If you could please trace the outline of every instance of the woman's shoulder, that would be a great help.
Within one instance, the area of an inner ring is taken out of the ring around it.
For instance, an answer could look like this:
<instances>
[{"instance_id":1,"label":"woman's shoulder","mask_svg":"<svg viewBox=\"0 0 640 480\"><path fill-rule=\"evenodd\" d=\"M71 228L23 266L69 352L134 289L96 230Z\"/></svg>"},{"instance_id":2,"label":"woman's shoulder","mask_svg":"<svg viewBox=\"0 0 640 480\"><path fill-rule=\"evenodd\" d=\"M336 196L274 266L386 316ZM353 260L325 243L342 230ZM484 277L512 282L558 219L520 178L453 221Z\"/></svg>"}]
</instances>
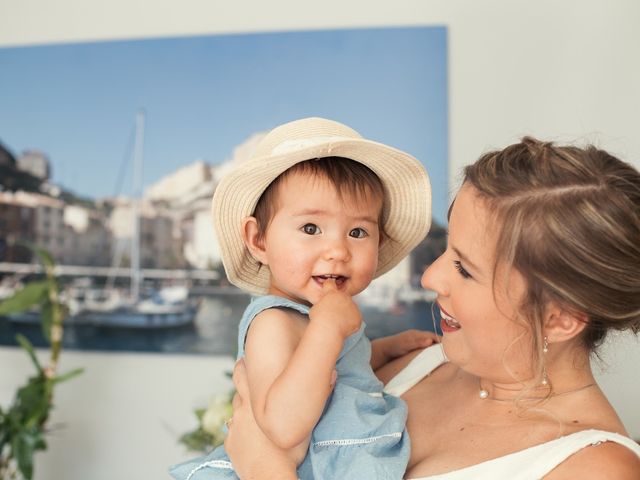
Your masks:
<instances>
[{"instance_id":1,"label":"woman's shoulder","mask_svg":"<svg viewBox=\"0 0 640 480\"><path fill-rule=\"evenodd\" d=\"M545 480L558 480L570 478L593 479L613 478L622 480L629 479L637 480L640 476L640 446L627 437L616 433L596 430L578 432L587 435L591 435L597 440L581 448L571 455L545 476Z\"/></svg>"},{"instance_id":2,"label":"woman's shoulder","mask_svg":"<svg viewBox=\"0 0 640 480\"><path fill-rule=\"evenodd\" d=\"M466 467L433 476L416 478L415 480L454 480L470 478L542 478L546 480L587 479L632 479L637 480L640 463L640 447L627 437L617 433L598 430L583 430Z\"/></svg>"},{"instance_id":3,"label":"woman's shoulder","mask_svg":"<svg viewBox=\"0 0 640 480\"><path fill-rule=\"evenodd\" d=\"M561 437L547 442L534 449L547 458L556 457L554 468L545 476L545 480L554 480L570 478L593 479L611 478L622 479L631 478L640 480L640 445L630 438L615 410L601 390L596 388L588 391L583 397L575 398L569 397L565 398L557 397L561 404L557 406L555 412L558 417L568 419L563 422L565 434Z\"/></svg>"}]
</instances>

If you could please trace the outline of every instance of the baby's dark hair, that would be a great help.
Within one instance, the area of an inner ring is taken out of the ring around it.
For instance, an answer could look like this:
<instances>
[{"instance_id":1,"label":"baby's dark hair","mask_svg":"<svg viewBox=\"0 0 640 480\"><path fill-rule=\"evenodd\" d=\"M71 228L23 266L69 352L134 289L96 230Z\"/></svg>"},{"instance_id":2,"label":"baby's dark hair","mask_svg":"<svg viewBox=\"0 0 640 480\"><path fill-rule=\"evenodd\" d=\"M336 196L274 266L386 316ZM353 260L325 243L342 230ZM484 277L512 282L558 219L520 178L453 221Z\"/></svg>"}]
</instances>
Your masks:
<instances>
[{"instance_id":1,"label":"baby's dark hair","mask_svg":"<svg viewBox=\"0 0 640 480\"><path fill-rule=\"evenodd\" d=\"M386 198L384 187L380 179L372 170L362 163L343 157L333 156L307 160L297 163L278 176L265 190L259 199L252 215L257 219L258 231L258 239L263 239L267 228L277 209L277 193L279 187L286 178L293 174L299 174L328 179L335 188L339 196L351 195L358 202L366 202L373 198L382 200L383 207L380 212L378 220L381 241L387 237L384 228L384 223L386 219L385 196Z\"/></svg>"}]
</instances>

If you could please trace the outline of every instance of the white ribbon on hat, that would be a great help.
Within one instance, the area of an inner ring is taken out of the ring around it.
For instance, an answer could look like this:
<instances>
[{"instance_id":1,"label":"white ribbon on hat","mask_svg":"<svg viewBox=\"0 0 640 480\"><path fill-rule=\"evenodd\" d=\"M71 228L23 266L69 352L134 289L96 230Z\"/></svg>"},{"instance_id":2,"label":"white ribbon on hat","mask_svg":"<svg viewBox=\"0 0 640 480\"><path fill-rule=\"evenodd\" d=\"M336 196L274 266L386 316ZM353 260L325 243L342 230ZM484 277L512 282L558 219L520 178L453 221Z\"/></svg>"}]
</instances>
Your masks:
<instances>
[{"instance_id":1,"label":"white ribbon on hat","mask_svg":"<svg viewBox=\"0 0 640 480\"><path fill-rule=\"evenodd\" d=\"M340 136L317 136L317 137L287 140L274 147L272 151L272 155L277 155L284 154L303 149L323 144L339 141L343 141L346 139L352 140L354 139Z\"/></svg>"}]
</instances>

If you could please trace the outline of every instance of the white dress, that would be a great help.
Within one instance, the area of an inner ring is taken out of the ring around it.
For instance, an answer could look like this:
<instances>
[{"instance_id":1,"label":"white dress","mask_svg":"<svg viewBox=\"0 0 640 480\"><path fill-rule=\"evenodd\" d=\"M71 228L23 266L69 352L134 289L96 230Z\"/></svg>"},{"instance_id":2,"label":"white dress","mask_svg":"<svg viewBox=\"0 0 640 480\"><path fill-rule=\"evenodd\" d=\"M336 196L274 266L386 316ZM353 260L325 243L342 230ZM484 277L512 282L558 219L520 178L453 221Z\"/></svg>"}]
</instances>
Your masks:
<instances>
[{"instance_id":1,"label":"white dress","mask_svg":"<svg viewBox=\"0 0 640 480\"><path fill-rule=\"evenodd\" d=\"M571 455L585 447L608 441L615 442L627 447L640 457L640 445L629 438L616 433L598 430L583 430L510 454L457 470L441 474L418 478L413 480L481 480L485 479L538 480L542 478ZM406 392L441 364L447 362L440 345L435 345L426 349L418 355L386 385L385 392L399 396Z\"/></svg>"}]
</instances>

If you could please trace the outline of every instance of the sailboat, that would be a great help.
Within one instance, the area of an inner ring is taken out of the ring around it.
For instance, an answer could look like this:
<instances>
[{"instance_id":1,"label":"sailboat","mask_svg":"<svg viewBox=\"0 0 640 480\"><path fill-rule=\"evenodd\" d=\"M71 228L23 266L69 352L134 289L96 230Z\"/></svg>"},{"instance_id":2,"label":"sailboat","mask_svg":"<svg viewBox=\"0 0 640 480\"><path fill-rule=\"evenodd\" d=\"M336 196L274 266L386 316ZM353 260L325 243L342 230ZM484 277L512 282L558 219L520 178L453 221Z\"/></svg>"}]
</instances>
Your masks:
<instances>
[{"instance_id":1,"label":"sailboat","mask_svg":"<svg viewBox=\"0 0 640 480\"><path fill-rule=\"evenodd\" d=\"M89 324L102 327L137 328L168 328L186 326L193 323L198 310L198 304L188 298L188 290L184 287L169 287L169 289L162 289L149 298L143 299L124 298L120 297L107 297L106 301L86 303L73 318L73 324Z\"/></svg>"},{"instance_id":2,"label":"sailboat","mask_svg":"<svg viewBox=\"0 0 640 480\"><path fill-rule=\"evenodd\" d=\"M159 289L147 298L141 298L140 288L143 279L140 264L140 207L142 195L142 180L145 116L145 112L141 111L137 113L134 158L133 178L134 189L132 202L133 220L130 267L130 290L128 296L123 295L113 287L101 291L85 290L83 299L72 321L77 324L89 323L97 326L131 328L163 328L184 326L193 323L200 303L189 298L187 286L172 286Z\"/></svg>"}]
</instances>

